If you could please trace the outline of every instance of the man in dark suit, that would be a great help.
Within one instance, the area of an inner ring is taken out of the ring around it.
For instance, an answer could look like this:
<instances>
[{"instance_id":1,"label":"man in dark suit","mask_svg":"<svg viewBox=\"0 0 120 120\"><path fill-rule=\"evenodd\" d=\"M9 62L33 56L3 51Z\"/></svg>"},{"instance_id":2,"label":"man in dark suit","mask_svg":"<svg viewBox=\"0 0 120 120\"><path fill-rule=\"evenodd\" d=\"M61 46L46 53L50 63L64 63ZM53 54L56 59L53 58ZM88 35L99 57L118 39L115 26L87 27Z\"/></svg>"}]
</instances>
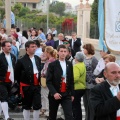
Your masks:
<instances>
[{"instance_id":1,"label":"man in dark suit","mask_svg":"<svg viewBox=\"0 0 120 120\"><path fill-rule=\"evenodd\" d=\"M14 82L14 70L16 59L14 55L10 53L11 51L11 43L9 41L6 41L2 42L2 48L3 52L0 55L0 104L2 108L2 110L4 114L5 118L5 120L14 120L11 118L9 118L8 109L8 98L11 88L11 87Z\"/></svg>"},{"instance_id":2,"label":"man in dark suit","mask_svg":"<svg viewBox=\"0 0 120 120\"><path fill-rule=\"evenodd\" d=\"M58 36L58 41L57 39L54 43L54 49L57 49L58 46L62 44L63 44L64 36L62 33L59 33Z\"/></svg>"},{"instance_id":3,"label":"man in dark suit","mask_svg":"<svg viewBox=\"0 0 120 120\"><path fill-rule=\"evenodd\" d=\"M90 96L90 101L92 108L93 106L94 114L94 120L120 120L120 83L119 85L120 81L120 67L117 63L111 62L107 64L104 71L104 75L106 78L107 79L103 82L97 85L93 88L91 89Z\"/></svg>"},{"instance_id":4,"label":"man in dark suit","mask_svg":"<svg viewBox=\"0 0 120 120\"><path fill-rule=\"evenodd\" d=\"M36 49L36 45L34 41L29 41L25 43L26 53L21 59L20 58L17 62L15 68L15 78L20 86L20 92L22 96L22 104L24 120L30 120L30 110L32 106L34 111L33 114L33 120L39 120L39 114L41 106L41 100L40 89L41 91L40 83L41 67L41 61L39 57L35 55L34 54Z\"/></svg>"},{"instance_id":5,"label":"man in dark suit","mask_svg":"<svg viewBox=\"0 0 120 120\"><path fill-rule=\"evenodd\" d=\"M46 78L47 82L47 86L49 90L49 96L48 94L49 102L49 120L56 120L57 112L59 104L61 104L64 111L65 116L65 120L73 120L72 111L72 100L74 99L73 94L73 90L74 86L73 81L73 70L72 63L69 63L71 62L65 60L67 53L67 49L65 45L59 45L58 47L58 51L59 59L49 64L47 72L47 76Z\"/></svg>"},{"instance_id":6,"label":"man in dark suit","mask_svg":"<svg viewBox=\"0 0 120 120\"><path fill-rule=\"evenodd\" d=\"M81 51L81 48L80 48L82 44L81 43L81 39L79 38L77 38L77 34L74 32L72 32L72 39L69 40L71 49L72 49L72 56L74 57L76 53L77 52Z\"/></svg>"}]
</instances>

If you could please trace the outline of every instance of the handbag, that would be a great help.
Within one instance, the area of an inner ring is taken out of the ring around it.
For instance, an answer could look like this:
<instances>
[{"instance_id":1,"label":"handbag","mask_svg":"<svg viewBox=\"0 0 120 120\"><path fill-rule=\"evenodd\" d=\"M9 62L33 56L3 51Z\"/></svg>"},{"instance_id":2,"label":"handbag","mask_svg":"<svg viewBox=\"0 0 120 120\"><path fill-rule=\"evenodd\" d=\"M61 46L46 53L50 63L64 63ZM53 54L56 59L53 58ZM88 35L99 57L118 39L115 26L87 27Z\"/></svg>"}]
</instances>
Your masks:
<instances>
[{"instance_id":1,"label":"handbag","mask_svg":"<svg viewBox=\"0 0 120 120\"><path fill-rule=\"evenodd\" d=\"M42 87L46 87L47 86L46 83L46 78L45 77L41 77L41 85Z\"/></svg>"}]
</instances>

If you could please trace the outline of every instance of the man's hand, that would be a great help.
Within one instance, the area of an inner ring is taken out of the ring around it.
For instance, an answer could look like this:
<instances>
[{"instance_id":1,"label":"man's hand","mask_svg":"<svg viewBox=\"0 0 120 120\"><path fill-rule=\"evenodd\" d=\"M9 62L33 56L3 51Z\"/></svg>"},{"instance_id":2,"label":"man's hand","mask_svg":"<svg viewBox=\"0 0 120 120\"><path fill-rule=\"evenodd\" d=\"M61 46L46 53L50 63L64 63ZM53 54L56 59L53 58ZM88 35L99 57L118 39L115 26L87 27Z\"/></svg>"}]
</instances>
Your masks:
<instances>
[{"instance_id":1,"label":"man's hand","mask_svg":"<svg viewBox=\"0 0 120 120\"><path fill-rule=\"evenodd\" d=\"M117 97L120 102L120 92L118 92L116 97Z\"/></svg>"},{"instance_id":2,"label":"man's hand","mask_svg":"<svg viewBox=\"0 0 120 120\"><path fill-rule=\"evenodd\" d=\"M97 84L103 82L104 80L104 78L96 78L95 80Z\"/></svg>"},{"instance_id":3,"label":"man's hand","mask_svg":"<svg viewBox=\"0 0 120 120\"><path fill-rule=\"evenodd\" d=\"M75 96L71 96L71 99L73 103L74 97Z\"/></svg>"},{"instance_id":4,"label":"man's hand","mask_svg":"<svg viewBox=\"0 0 120 120\"><path fill-rule=\"evenodd\" d=\"M58 93L55 93L54 96L55 99L57 100L61 99L62 96Z\"/></svg>"}]
</instances>

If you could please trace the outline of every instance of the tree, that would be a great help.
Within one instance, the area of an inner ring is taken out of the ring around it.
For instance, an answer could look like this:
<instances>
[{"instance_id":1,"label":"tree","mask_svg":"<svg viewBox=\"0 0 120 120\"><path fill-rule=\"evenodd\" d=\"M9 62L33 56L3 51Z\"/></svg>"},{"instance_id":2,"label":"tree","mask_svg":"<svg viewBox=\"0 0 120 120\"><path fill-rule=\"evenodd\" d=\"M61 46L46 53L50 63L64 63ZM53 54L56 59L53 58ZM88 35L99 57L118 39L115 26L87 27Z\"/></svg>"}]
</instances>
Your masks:
<instances>
[{"instance_id":1,"label":"tree","mask_svg":"<svg viewBox=\"0 0 120 120\"><path fill-rule=\"evenodd\" d=\"M20 17L24 16L31 11L30 10L28 7L22 7L19 13L19 17Z\"/></svg>"},{"instance_id":2,"label":"tree","mask_svg":"<svg viewBox=\"0 0 120 120\"><path fill-rule=\"evenodd\" d=\"M94 1L91 7L92 7L91 15L90 24L90 36L91 38L95 38L98 39L99 37L98 23L98 0L94 0Z\"/></svg>"},{"instance_id":3,"label":"tree","mask_svg":"<svg viewBox=\"0 0 120 120\"><path fill-rule=\"evenodd\" d=\"M15 5L12 9L12 10L16 16L18 16L20 11L21 11L22 7L23 7L21 3L19 3L15 4Z\"/></svg>"},{"instance_id":4,"label":"tree","mask_svg":"<svg viewBox=\"0 0 120 120\"><path fill-rule=\"evenodd\" d=\"M91 7L92 7L91 16L91 22L94 23L98 21L98 0L94 0L94 1Z\"/></svg>"},{"instance_id":5,"label":"tree","mask_svg":"<svg viewBox=\"0 0 120 120\"><path fill-rule=\"evenodd\" d=\"M62 2L58 2L55 4L50 4L50 12L53 12L60 15L60 16L64 15L65 8L65 4Z\"/></svg>"}]
</instances>

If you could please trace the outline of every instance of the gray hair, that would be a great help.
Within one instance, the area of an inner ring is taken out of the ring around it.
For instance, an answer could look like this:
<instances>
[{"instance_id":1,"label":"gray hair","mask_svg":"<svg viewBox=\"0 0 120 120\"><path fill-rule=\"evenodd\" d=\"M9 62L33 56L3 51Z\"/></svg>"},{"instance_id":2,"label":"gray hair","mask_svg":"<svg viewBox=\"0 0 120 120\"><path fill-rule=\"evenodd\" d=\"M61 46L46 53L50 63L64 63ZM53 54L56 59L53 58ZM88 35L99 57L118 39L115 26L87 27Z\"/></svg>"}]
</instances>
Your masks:
<instances>
[{"instance_id":1,"label":"gray hair","mask_svg":"<svg viewBox=\"0 0 120 120\"><path fill-rule=\"evenodd\" d=\"M85 55L81 52L77 52L75 56L75 59L79 62L83 62L85 57Z\"/></svg>"}]
</instances>

